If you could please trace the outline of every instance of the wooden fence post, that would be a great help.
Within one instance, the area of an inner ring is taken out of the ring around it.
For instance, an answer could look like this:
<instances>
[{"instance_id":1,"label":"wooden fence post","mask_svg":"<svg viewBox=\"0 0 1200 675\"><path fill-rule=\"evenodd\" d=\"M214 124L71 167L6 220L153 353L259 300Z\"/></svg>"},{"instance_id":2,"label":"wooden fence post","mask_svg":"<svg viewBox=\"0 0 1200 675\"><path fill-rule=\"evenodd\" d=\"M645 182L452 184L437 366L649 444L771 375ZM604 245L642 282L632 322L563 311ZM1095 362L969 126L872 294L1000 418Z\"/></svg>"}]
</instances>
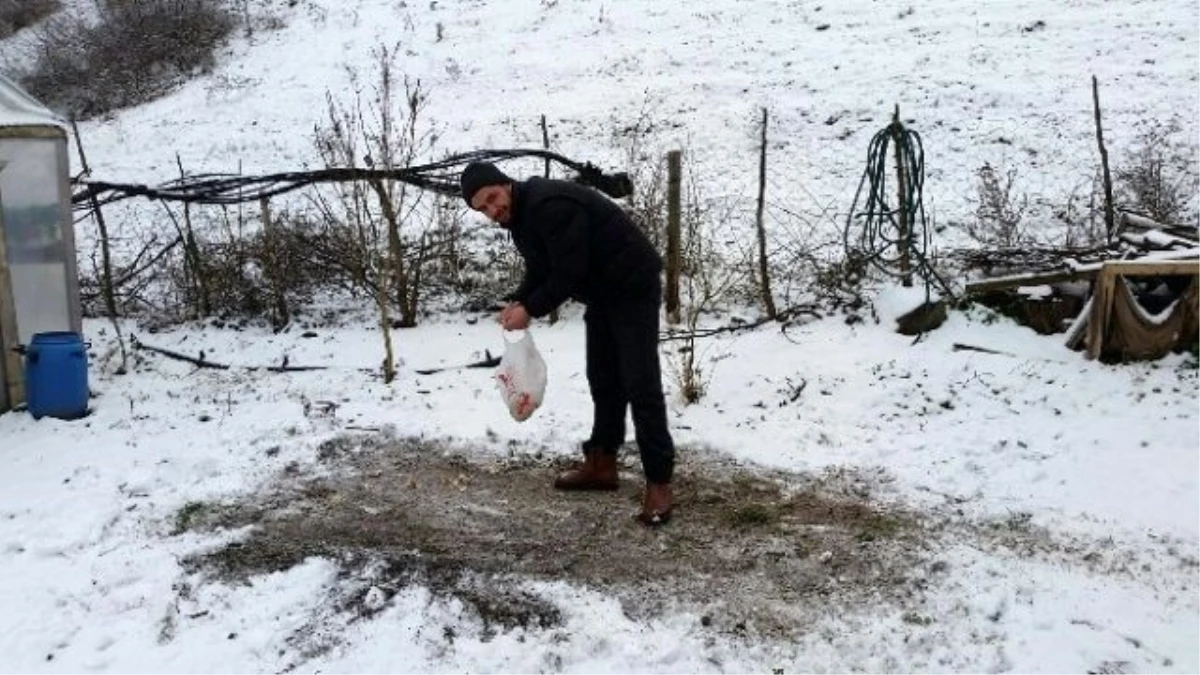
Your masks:
<instances>
[{"instance_id":1,"label":"wooden fence post","mask_svg":"<svg viewBox=\"0 0 1200 675\"><path fill-rule=\"evenodd\" d=\"M22 359L15 349L20 342L16 313L15 302L8 265L4 231L3 215L0 211L0 412L5 412L12 407L25 401L25 397ZM6 163L0 159L0 172Z\"/></svg>"},{"instance_id":2,"label":"wooden fence post","mask_svg":"<svg viewBox=\"0 0 1200 675\"><path fill-rule=\"evenodd\" d=\"M770 283L766 245L766 238L764 218L765 198L767 141L768 111L763 107L762 116L758 200L756 214L756 224L758 243L760 292L767 318L774 320L777 316L777 311L774 301Z\"/></svg>"},{"instance_id":3,"label":"wooden fence post","mask_svg":"<svg viewBox=\"0 0 1200 675\"><path fill-rule=\"evenodd\" d=\"M105 308L118 339L121 361L117 374L126 374L128 361L124 338L118 321L111 261L110 239L106 223L97 198L93 192L90 196L90 205L98 226L101 251L101 273L100 286ZM90 176L90 170L75 118L73 116L70 121L84 176ZM0 246L1 253L4 246ZM0 260L0 266L4 261Z\"/></svg>"},{"instance_id":4,"label":"wooden fence post","mask_svg":"<svg viewBox=\"0 0 1200 675\"><path fill-rule=\"evenodd\" d=\"M546 116L543 114L540 121L543 143L543 148L548 151L550 147ZM548 315L548 320L551 325L557 323L560 317L559 310L557 307ZM544 164L544 177L549 179L551 163L549 158L547 157Z\"/></svg>"},{"instance_id":5,"label":"wooden fence post","mask_svg":"<svg viewBox=\"0 0 1200 675\"><path fill-rule=\"evenodd\" d=\"M277 235L277 230L271 218L268 198L263 196L260 200L264 235L264 262L267 268L267 274L271 287L272 303L271 301L272 327L276 334L285 327L290 320L284 289L284 281L282 272L279 248L282 243Z\"/></svg>"},{"instance_id":6,"label":"wooden fence post","mask_svg":"<svg viewBox=\"0 0 1200 675\"><path fill-rule=\"evenodd\" d=\"M668 321L673 324L680 323L680 280L682 264L681 239L681 151L676 150L668 152L668 212L667 235L666 276L666 309Z\"/></svg>"},{"instance_id":7,"label":"wooden fence post","mask_svg":"<svg viewBox=\"0 0 1200 675\"><path fill-rule=\"evenodd\" d=\"M1097 79L1093 74L1092 78L1094 110L1096 133L1102 164L1105 201L1105 215L1107 242L1111 244L1116 235L1115 219L1114 214L1111 176L1109 168L1107 148L1104 143L1101 119L1101 113L1098 95L1098 83Z\"/></svg>"},{"instance_id":8,"label":"wooden fence post","mask_svg":"<svg viewBox=\"0 0 1200 675\"><path fill-rule=\"evenodd\" d=\"M899 108L897 103L895 109L892 130L892 138L895 156L895 164L897 175L897 209L899 216L898 248L900 273L903 287L912 287L910 251L912 225L909 221L909 209L908 196L906 192L906 178L901 149L904 131L899 119Z\"/></svg>"}]
</instances>

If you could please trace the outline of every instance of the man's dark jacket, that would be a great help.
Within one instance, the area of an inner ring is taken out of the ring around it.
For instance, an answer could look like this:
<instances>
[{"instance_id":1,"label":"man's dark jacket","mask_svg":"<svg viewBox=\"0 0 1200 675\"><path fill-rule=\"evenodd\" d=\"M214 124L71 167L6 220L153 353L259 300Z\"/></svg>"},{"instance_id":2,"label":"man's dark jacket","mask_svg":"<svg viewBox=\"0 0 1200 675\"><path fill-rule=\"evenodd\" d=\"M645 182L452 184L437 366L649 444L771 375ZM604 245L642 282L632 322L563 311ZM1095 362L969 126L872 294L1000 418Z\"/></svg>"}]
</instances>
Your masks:
<instances>
[{"instance_id":1,"label":"man's dark jacket","mask_svg":"<svg viewBox=\"0 0 1200 675\"><path fill-rule=\"evenodd\" d=\"M648 297L657 292L662 261L652 244L619 206L594 190L568 182L534 177L513 185L512 217L507 226L526 265L526 273L520 288L508 297L521 303L532 317L544 317L570 297L587 304L611 305L627 299Z\"/></svg>"}]
</instances>

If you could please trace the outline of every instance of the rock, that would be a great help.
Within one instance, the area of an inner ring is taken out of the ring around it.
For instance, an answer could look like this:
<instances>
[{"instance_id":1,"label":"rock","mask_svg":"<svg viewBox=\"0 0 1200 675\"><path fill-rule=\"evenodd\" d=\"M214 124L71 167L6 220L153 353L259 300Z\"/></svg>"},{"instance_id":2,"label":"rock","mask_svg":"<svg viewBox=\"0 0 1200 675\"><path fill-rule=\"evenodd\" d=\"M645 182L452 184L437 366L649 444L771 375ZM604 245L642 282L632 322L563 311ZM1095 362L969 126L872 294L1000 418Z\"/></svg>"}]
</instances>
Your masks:
<instances>
[{"instance_id":1,"label":"rock","mask_svg":"<svg viewBox=\"0 0 1200 675\"><path fill-rule=\"evenodd\" d=\"M944 323L947 317L947 311L945 302L940 300L932 303L926 302L897 319L897 332L904 335L914 336L934 330Z\"/></svg>"}]
</instances>

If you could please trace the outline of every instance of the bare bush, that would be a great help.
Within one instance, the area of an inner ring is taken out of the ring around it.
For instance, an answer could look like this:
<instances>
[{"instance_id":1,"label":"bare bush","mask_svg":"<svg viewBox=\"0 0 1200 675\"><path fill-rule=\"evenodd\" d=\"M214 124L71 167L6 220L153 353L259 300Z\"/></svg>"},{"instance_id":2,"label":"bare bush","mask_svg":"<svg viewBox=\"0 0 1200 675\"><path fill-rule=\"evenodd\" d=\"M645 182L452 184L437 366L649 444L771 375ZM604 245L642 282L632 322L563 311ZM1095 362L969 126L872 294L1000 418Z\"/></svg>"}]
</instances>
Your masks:
<instances>
[{"instance_id":1,"label":"bare bush","mask_svg":"<svg viewBox=\"0 0 1200 675\"><path fill-rule=\"evenodd\" d=\"M164 94L196 73L211 70L215 52L236 26L236 17L223 0L139 0L135 2L106 0L95 18L80 13L51 20L39 30L32 46L33 66L20 80L29 92L52 108L81 119L149 101Z\"/></svg>"},{"instance_id":2,"label":"bare bush","mask_svg":"<svg viewBox=\"0 0 1200 675\"><path fill-rule=\"evenodd\" d=\"M341 271L312 255L314 241L323 235L316 223L284 211L271 216L273 227L248 230L227 219L224 236L213 233L214 228L207 228L210 236L195 240L193 253L181 247L176 255L166 260L165 277L169 282L167 306L186 312L181 318L193 318L199 305L198 290L203 289L208 316L230 319L255 319L269 314L279 295L283 295L291 302L310 301L315 293L334 286Z\"/></svg>"},{"instance_id":3,"label":"bare bush","mask_svg":"<svg viewBox=\"0 0 1200 675\"><path fill-rule=\"evenodd\" d=\"M674 347L667 355L667 366L678 388L682 401L688 405L703 399L713 374L705 362L703 351L697 351L701 318L714 314L736 297L753 300L755 284L748 249L730 249L725 245L729 240L719 229L720 224L731 222L728 202L707 199L696 180L694 171L687 182L682 213L682 224L681 327L669 329Z\"/></svg>"},{"instance_id":4,"label":"bare bush","mask_svg":"<svg viewBox=\"0 0 1200 675\"><path fill-rule=\"evenodd\" d=\"M1080 249L1089 249L1108 244L1107 226L1104 219L1104 197L1101 174L1098 170L1091 178L1088 184L1072 191L1062 204L1057 205L1052 208L1053 217L1064 226L1061 242L1064 248L1071 250Z\"/></svg>"},{"instance_id":5,"label":"bare bush","mask_svg":"<svg viewBox=\"0 0 1200 675\"><path fill-rule=\"evenodd\" d=\"M1015 168L1004 172L986 162L977 172L977 195L975 221L966 225L966 233L980 243L991 247L1015 248L1028 239L1023 219L1028 206L1028 197L1023 193L1018 193L1014 186L1017 172Z\"/></svg>"},{"instance_id":6,"label":"bare bush","mask_svg":"<svg viewBox=\"0 0 1200 675\"><path fill-rule=\"evenodd\" d=\"M61 7L61 0L0 0L0 38L6 37L22 29L33 25L42 19L58 11Z\"/></svg>"},{"instance_id":7,"label":"bare bush","mask_svg":"<svg viewBox=\"0 0 1200 675\"><path fill-rule=\"evenodd\" d=\"M397 179L379 179L335 185L315 196L314 202L323 226L333 229L344 228L350 232L352 248L348 252L360 276L353 282L371 292L379 315L385 343L384 378L389 383L394 376L394 362L389 333L393 306L399 309L398 327L411 327L417 324L426 265L434 254L431 233L438 219L436 204L429 204L423 192ZM316 128L314 142L325 167L367 167L391 171L412 165L419 154L432 152L438 136L421 118L429 96L420 83L398 78L394 63L400 48L378 47L374 53L377 71L370 98L365 103L362 89L356 89L353 100L345 104L328 95L327 121ZM350 75L357 81L358 74L351 69Z\"/></svg>"},{"instance_id":8,"label":"bare bush","mask_svg":"<svg viewBox=\"0 0 1200 675\"><path fill-rule=\"evenodd\" d=\"M631 123L620 121L610 132L611 143L624 155L624 169L632 182L634 190L625 207L632 219L647 235L660 253L666 249L667 206L667 167L666 152L657 146L656 134L668 124L655 118L652 109L657 103L647 99L635 120Z\"/></svg>"},{"instance_id":9,"label":"bare bush","mask_svg":"<svg viewBox=\"0 0 1200 675\"><path fill-rule=\"evenodd\" d=\"M162 233L151 231L140 232L132 237L116 236L109 230L110 243L120 243L128 249L136 252L123 261L112 266L110 287L115 312L111 311L105 296L105 277L102 249L105 243L100 237L92 240L93 246L84 259L80 259L79 276L81 306L84 316L95 317L138 314L148 310L160 311L164 308L153 301L169 283L160 272L164 269L164 261L176 252L182 241L179 237L164 237Z\"/></svg>"},{"instance_id":10,"label":"bare bush","mask_svg":"<svg viewBox=\"0 0 1200 675\"><path fill-rule=\"evenodd\" d=\"M1140 213L1160 223L1195 226L1200 220L1197 194L1200 190L1200 174L1197 169L1195 142L1182 139L1179 121L1173 120L1166 123L1156 123L1139 135L1138 145L1129 157L1118 165L1114 173L1117 190L1116 200L1121 208Z\"/></svg>"}]
</instances>

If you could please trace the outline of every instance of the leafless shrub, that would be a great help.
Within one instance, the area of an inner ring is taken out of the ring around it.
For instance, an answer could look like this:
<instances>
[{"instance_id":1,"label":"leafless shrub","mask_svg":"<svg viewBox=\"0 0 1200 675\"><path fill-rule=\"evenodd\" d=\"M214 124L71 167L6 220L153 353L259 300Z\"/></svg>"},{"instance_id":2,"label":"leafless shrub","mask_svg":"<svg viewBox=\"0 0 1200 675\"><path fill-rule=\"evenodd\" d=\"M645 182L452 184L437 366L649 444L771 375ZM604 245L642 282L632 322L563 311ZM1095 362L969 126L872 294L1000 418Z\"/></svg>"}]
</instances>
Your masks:
<instances>
[{"instance_id":1,"label":"leafless shrub","mask_svg":"<svg viewBox=\"0 0 1200 675\"><path fill-rule=\"evenodd\" d=\"M814 299L820 306L846 313L849 323L861 319L858 313L864 309L871 310L870 303L864 289L864 283L868 278L870 266L867 260L857 255L850 254L832 261L812 260L811 292Z\"/></svg>"},{"instance_id":2,"label":"leafless shrub","mask_svg":"<svg viewBox=\"0 0 1200 675\"><path fill-rule=\"evenodd\" d=\"M53 108L82 119L149 101L166 93L195 73L212 69L215 49L222 44L235 26L237 19L224 0L148 0L126 1L104 0L95 18L79 13L53 19L39 29L31 47L33 66L20 80L30 93Z\"/></svg>"},{"instance_id":3,"label":"leafless shrub","mask_svg":"<svg viewBox=\"0 0 1200 675\"><path fill-rule=\"evenodd\" d=\"M123 247L135 252L113 265L111 286L117 315L124 316L138 314L150 309L161 311L163 307L154 301L166 283L160 272L169 256L177 253L181 240L173 235L152 231L146 231L115 238L110 231L110 239L116 239ZM101 317L109 315L103 292L102 242L96 237L89 252L80 259L79 275L81 306L84 316Z\"/></svg>"},{"instance_id":4,"label":"leafless shrub","mask_svg":"<svg viewBox=\"0 0 1200 675\"><path fill-rule=\"evenodd\" d=\"M394 375L390 336L392 307L399 307L399 327L416 326L426 266L435 253L430 231L437 221L437 205L429 203L424 192L395 179L375 179L335 185L314 195L313 203L321 223L327 228L349 230L352 262L345 263L361 274L353 283L371 292L379 313L385 341L384 380L390 382ZM314 143L325 167L362 167L392 170L412 165L419 154L431 152L437 139L435 131L421 119L428 95L419 82L397 79L394 62L400 48L379 47L374 53L377 70L370 98L364 101L363 91L357 88L352 99L343 103L328 95L327 120L315 129ZM359 74L351 70L352 79L357 80Z\"/></svg>"},{"instance_id":5,"label":"leafless shrub","mask_svg":"<svg viewBox=\"0 0 1200 675\"><path fill-rule=\"evenodd\" d=\"M975 221L966 224L965 228L968 235L978 242L990 247L1013 248L1027 241L1028 237L1023 219L1029 204L1028 197L1015 189L1017 170L1013 168L1006 171L999 170L986 162L977 172Z\"/></svg>"},{"instance_id":6,"label":"leafless shrub","mask_svg":"<svg viewBox=\"0 0 1200 675\"><path fill-rule=\"evenodd\" d=\"M1195 226L1200 220L1200 206L1197 195L1200 191L1200 180L1196 160L1197 149L1195 141L1183 138L1178 119L1163 123L1155 123L1139 135L1137 146L1130 156L1119 164L1114 171L1117 194L1115 198L1121 208L1140 213L1160 223Z\"/></svg>"},{"instance_id":7,"label":"leafless shrub","mask_svg":"<svg viewBox=\"0 0 1200 675\"><path fill-rule=\"evenodd\" d=\"M274 226L269 230L258 228L251 229L229 222L227 227L212 227L214 215L210 210L199 217L207 223L204 236L197 236L191 247L176 246L157 268L145 271L150 276L158 276L163 282L160 317L165 320L184 320L209 316L226 319L256 319L268 315L280 294L297 303L308 301L318 291L329 288L335 283L335 271L311 256L313 238L316 232L315 224L285 212L273 215ZM221 212L220 217L225 218L229 213Z\"/></svg>"},{"instance_id":8,"label":"leafless shrub","mask_svg":"<svg viewBox=\"0 0 1200 675\"><path fill-rule=\"evenodd\" d=\"M775 280L776 289L785 306L824 298L826 288L849 286L857 290L867 271L861 268L856 275L849 276L850 265L843 268L841 260L844 250L841 233L844 226L838 219L837 201L817 202L815 196L805 191L807 199L803 203L785 205L768 199L767 214L775 222L771 241L774 251L769 260L771 278ZM847 270L847 279L841 279L829 275L841 269Z\"/></svg>"},{"instance_id":9,"label":"leafless shrub","mask_svg":"<svg viewBox=\"0 0 1200 675\"><path fill-rule=\"evenodd\" d=\"M58 11L61 7L61 0L0 0L0 38L6 37L22 29L35 24L42 19Z\"/></svg>"},{"instance_id":10,"label":"leafless shrub","mask_svg":"<svg viewBox=\"0 0 1200 675\"><path fill-rule=\"evenodd\" d=\"M666 151L658 146L657 133L668 125L655 117L654 113L657 103L651 100L646 100L634 121L616 120L610 132L610 141L623 154L624 168L635 188L625 207L633 220L647 235L660 253L666 249L667 203L668 196Z\"/></svg>"},{"instance_id":11,"label":"leafless shrub","mask_svg":"<svg viewBox=\"0 0 1200 675\"><path fill-rule=\"evenodd\" d=\"M1061 204L1056 205L1052 208L1053 218L1063 225L1061 244L1065 249L1074 250L1090 249L1108 244L1107 227L1104 218L1104 197L1101 174L1098 170L1091 178L1087 185L1077 188L1070 193Z\"/></svg>"},{"instance_id":12,"label":"leafless shrub","mask_svg":"<svg viewBox=\"0 0 1200 675\"><path fill-rule=\"evenodd\" d=\"M681 322L669 329L673 339L668 342L666 363L683 402L691 404L703 399L713 374L710 367L713 363L699 347L698 338L701 320L713 315L736 298L754 301L754 281L749 249L729 248L729 240L721 230L721 225L731 223L730 205L724 201L707 199L691 172L686 182L687 188L683 197L682 226Z\"/></svg>"}]
</instances>

